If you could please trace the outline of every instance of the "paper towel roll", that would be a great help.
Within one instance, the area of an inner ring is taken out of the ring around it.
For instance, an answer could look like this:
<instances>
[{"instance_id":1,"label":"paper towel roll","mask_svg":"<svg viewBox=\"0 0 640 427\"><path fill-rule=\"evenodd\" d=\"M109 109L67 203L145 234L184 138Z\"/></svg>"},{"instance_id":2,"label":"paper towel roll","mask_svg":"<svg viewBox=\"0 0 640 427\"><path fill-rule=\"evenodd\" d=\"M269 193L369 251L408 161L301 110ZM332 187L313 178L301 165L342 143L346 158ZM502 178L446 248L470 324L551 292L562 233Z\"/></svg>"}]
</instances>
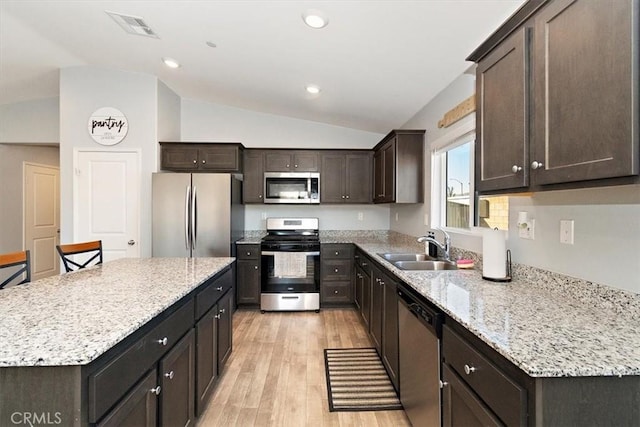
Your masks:
<instances>
[{"instance_id":1,"label":"paper towel roll","mask_svg":"<svg viewBox=\"0 0 640 427\"><path fill-rule=\"evenodd\" d=\"M506 231L499 230L485 229L483 232L483 277L494 279L502 279L506 277Z\"/></svg>"}]
</instances>

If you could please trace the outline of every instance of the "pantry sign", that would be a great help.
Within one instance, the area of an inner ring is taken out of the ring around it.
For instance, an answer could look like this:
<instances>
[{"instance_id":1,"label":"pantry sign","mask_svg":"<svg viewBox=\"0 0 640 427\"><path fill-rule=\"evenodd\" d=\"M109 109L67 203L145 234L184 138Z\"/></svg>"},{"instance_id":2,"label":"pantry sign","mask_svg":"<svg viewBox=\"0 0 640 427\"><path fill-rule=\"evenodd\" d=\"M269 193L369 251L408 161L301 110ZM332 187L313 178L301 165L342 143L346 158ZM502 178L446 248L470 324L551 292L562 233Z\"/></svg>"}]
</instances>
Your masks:
<instances>
[{"instance_id":1,"label":"pantry sign","mask_svg":"<svg viewBox=\"0 0 640 427\"><path fill-rule=\"evenodd\" d=\"M93 140L102 145L111 146L119 143L124 139L128 131L128 121L124 114L118 109L110 107L103 107L94 112L89 119L88 124L88 130Z\"/></svg>"}]
</instances>

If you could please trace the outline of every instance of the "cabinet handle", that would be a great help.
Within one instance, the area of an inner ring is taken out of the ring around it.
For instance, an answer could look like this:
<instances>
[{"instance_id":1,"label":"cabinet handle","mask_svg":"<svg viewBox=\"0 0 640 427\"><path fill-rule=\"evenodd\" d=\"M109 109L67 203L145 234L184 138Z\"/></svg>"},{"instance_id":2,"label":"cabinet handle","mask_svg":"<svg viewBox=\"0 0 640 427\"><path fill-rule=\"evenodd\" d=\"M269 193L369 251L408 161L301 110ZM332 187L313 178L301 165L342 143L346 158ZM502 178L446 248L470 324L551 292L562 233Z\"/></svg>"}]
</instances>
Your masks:
<instances>
[{"instance_id":1,"label":"cabinet handle","mask_svg":"<svg viewBox=\"0 0 640 427\"><path fill-rule=\"evenodd\" d=\"M343 199L345 199L345 196L343 195L340 197Z\"/></svg>"},{"instance_id":2,"label":"cabinet handle","mask_svg":"<svg viewBox=\"0 0 640 427\"><path fill-rule=\"evenodd\" d=\"M513 165L511 169L514 174L520 172L522 169L522 167L515 165Z\"/></svg>"},{"instance_id":3,"label":"cabinet handle","mask_svg":"<svg viewBox=\"0 0 640 427\"><path fill-rule=\"evenodd\" d=\"M221 318L221 314L218 314L214 315L215 320L216 319L220 319Z\"/></svg>"},{"instance_id":4,"label":"cabinet handle","mask_svg":"<svg viewBox=\"0 0 640 427\"><path fill-rule=\"evenodd\" d=\"M380 280L380 285L385 285L385 282L382 280Z\"/></svg>"},{"instance_id":5,"label":"cabinet handle","mask_svg":"<svg viewBox=\"0 0 640 427\"><path fill-rule=\"evenodd\" d=\"M441 381L439 382L440 384L440 388L443 388L448 386L449 384L449 383L445 381Z\"/></svg>"},{"instance_id":6,"label":"cabinet handle","mask_svg":"<svg viewBox=\"0 0 640 427\"><path fill-rule=\"evenodd\" d=\"M382 197L385 195L383 194L378 194L377 197Z\"/></svg>"},{"instance_id":7,"label":"cabinet handle","mask_svg":"<svg viewBox=\"0 0 640 427\"><path fill-rule=\"evenodd\" d=\"M219 311L220 314L224 314L225 313L225 309L224 308Z\"/></svg>"},{"instance_id":8,"label":"cabinet handle","mask_svg":"<svg viewBox=\"0 0 640 427\"><path fill-rule=\"evenodd\" d=\"M468 376L469 375L477 370L476 369L476 368L472 366L465 364L464 367L465 372Z\"/></svg>"},{"instance_id":9,"label":"cabinet handle","mask_svg":"<svg viewBox=\"0 0 640 427\"><path fill-rule=\"evenodd\" d=\"M347 196L344 198L349 199L349 195L345 195Z\"/></svg>"},{"instance_id":10,"label":"cabinet handle","mask_svg":"<svg viewBox=\"0 0 640 427\"><path fill-rule=\"evenodd\" d=\"M193 161L193 164L196 164L197 162L197 161L195 158Z\"/></svg>"},{"instance_id":11,"label":"cabinet handle","mask_svg":"<svg viewBox=\"0 0 640 427\"><path fill-rule=\"evenodd\" d=\"M335 268L334 271L336 273L338 273L339 269L338 271L338 268Z\"/></svg>"},{"instance_id":12,"label":"cabinet handle","mask_svg":"<svg viewBox=\"0 0 640 427\"><path fill-rule=\"evenodd\" d=\"M159 385L154 388L150 389L150 392L156 395L160 395L161 391L161 386Z\"/></svg>"},{"instance_id":13,"label":"cabinet handle","mask_svg":"<svg viewBox=\"0 0 640 427\"><path fill-rule=\"evenodd\" d=\"M220 286L216 288L217 291L221 291L224 289L222 288L224 287Z\"/></svg>"},{"instance_id":14,"label":"cabinet handle","mask_svg":"<svg viewBox=\"0 0 640 427\"><path fill-rule=\"evenodd\" d=\"M258 268L257 264L255 267L254 265L254 269L257 270Z\"/></svg>"},{"instance_id":15,"label":"cabinet handle","mask_svg":"<svg viewBox=\"0 0 640 427\"><path fill-rule=\"evenodd\" d=\"M164 338L157 340L157 343L162 345L165 346L168 344L168 339L169 338L165 337Z\"/></svg>"},{"instance_id":16,"label":"cabinet handle","mask_svg":"<svg viewBox=\"0 0 640 427\"><path fill-rule=\"evenodd\" d=\"M379 283L381 280L380 278L376 278L375 281Z\"/></svg>"},{"instance_id":17,"label":"cabinet handle","mask_svg":"<svg viewBox=\"0 0 640 427\"><path fill-rule=\"evenodd\" d=\"M287 164L286 167L289 168L290 166L291 165Z\"/></svg>"},{"instance_id":18,"label":"cabinet handle","mask_svg":"<svg viewBox=\"0 0 640 427\"><path fill-rule=\"evenodd\" d=\"M357 276L359 279L362 279L363 276L362 275L358 273Z\"/></svg>"},{"instance_id":19,"label":"cabinet handle","mask_svg":"<svg viewBox=\"0 0 640 427\"><path fill-rule=\"evenodd\" d=\"M247 256L251 256L251 252L250 251L246 253Z\"/></svg>"},{"instance_id":20,"label":"cabinet handle","mask_svg":"<svg viewBox=\"0 0 640 427\"><path fill-rule=\"evenodd\" d=\"M540 168L544 166L542 162L534 161L531 164L531 168L535 170L536 169Z\"/></svg>"},{"instance_id":21,"label":"cabinet handle","mask_svg":"<svg viewBox=\"0 0 640 427\"><path fill-rule=\"evenodd\" d=\"M339 292L340 291L336 290L335 289L334 294L338 294Z\"/></svg>"},{"instance_id":22,"label":"cabinet handle","mask_svg":"<svg viewBox=\"0 0 640 427\"><path fill-rule=\"evenodd\" d=\"M296 168L298 168L298 165L296 164L293 166Z\"/></svg>"},{"instance_id":23,"label":"cabinet handle","mask_svg":"<svg viewBox=\"0 0 640 427\"><path fill-rule=\"evenodd\" d=\"M258 198L262 199L262 195L259 195Z\"/></svg>"},{"instance_id":24,"label":"cabinet handle","mask_svg":"<svg viewBox=\"0 0 640 427\"><path fill-rule=\"evenodd\" d=\"M168 373L165 373L164 375L165 377L170 379L171 381L174 377L174 372L173 370Z\"/></svg>"},{"instance_id":25,"label":"cabinet handle","mask_svg":"<svg viewBox=\"0 0 640 427\"><path fill-rule=\"evenodd\" d=\"M335 251L335 254L336 256L339 255L339 251Z\"/></svg>"},{"instance_id":26,"label":"cabinet handle","mask_svg":"<svg viewBox=\"0 0 640 427\"><path fill-rule=\"evenodd\" d=\"M363 266L367 266L368 264L366 262L362 262L361 266L362 265Z\"/></svg>"}]
</instances>

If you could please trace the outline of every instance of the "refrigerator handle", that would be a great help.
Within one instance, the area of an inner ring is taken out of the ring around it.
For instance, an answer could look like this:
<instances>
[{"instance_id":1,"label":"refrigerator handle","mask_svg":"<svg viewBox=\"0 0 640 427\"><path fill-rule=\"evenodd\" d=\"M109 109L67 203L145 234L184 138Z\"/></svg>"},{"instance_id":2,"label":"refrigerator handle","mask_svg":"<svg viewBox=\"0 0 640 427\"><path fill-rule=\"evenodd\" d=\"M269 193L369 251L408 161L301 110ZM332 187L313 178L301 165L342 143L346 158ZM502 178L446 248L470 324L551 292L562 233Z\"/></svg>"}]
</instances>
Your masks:
<instances>
[{"instance_id":1,"label":"refrigerator handle","mask_svg":"<svg viewBox=\"0 0 640 427\"><path fill-rule=\"evenodd\" d=\"M197 234L197 188L195 185L193 188L192 202L191 213L191 221L192 243L192 249L196 250Z\"/></svg>"},{"instance_id":2,"label":"refrigerator handle","mask_svg":"<svg viewBox=\"0 0 640 427\"><path fill-rule=\"evenodd\" d=\"M184 220L185 242L185 247L188 252L190 249L190 237L189 216L189 211L191 196L191 188L189 184L185 190L185 209Z\"/></svg>"}]
</instances>

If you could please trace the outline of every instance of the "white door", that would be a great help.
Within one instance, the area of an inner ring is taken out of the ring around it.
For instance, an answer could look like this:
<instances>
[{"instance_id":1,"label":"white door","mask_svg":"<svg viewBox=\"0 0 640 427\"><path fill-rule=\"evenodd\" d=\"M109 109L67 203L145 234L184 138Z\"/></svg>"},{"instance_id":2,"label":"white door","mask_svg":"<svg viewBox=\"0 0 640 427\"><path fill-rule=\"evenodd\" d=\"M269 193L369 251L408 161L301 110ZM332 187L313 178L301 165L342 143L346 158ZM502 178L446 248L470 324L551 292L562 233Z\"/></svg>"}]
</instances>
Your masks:
<instances>
[{"instance_id":1,"label":"white door","mask_svg":"<svg viewBox=\"0 0 640 427\"><path fill-rule=\"evenodd\" d=\"M139 257L140 184L139 152L78 151L74 173L74 242L102 240L104 261L127 257Z\"/></svg>"},{"instance_id":2,"label":"white door","mask_svg":"<svg viewBox=\"0 0 640 427\"><path fill-rule=\"evenodd\" d=\"M56 248L58 243L60 226L59 217L59 184L60 180L58 167L34 164L25 162L23 167L24 183L24 225L25 249L30 250L31 256L31 281L54 275L59 273L60 264Z\"/></svg>"}]
</instances>

